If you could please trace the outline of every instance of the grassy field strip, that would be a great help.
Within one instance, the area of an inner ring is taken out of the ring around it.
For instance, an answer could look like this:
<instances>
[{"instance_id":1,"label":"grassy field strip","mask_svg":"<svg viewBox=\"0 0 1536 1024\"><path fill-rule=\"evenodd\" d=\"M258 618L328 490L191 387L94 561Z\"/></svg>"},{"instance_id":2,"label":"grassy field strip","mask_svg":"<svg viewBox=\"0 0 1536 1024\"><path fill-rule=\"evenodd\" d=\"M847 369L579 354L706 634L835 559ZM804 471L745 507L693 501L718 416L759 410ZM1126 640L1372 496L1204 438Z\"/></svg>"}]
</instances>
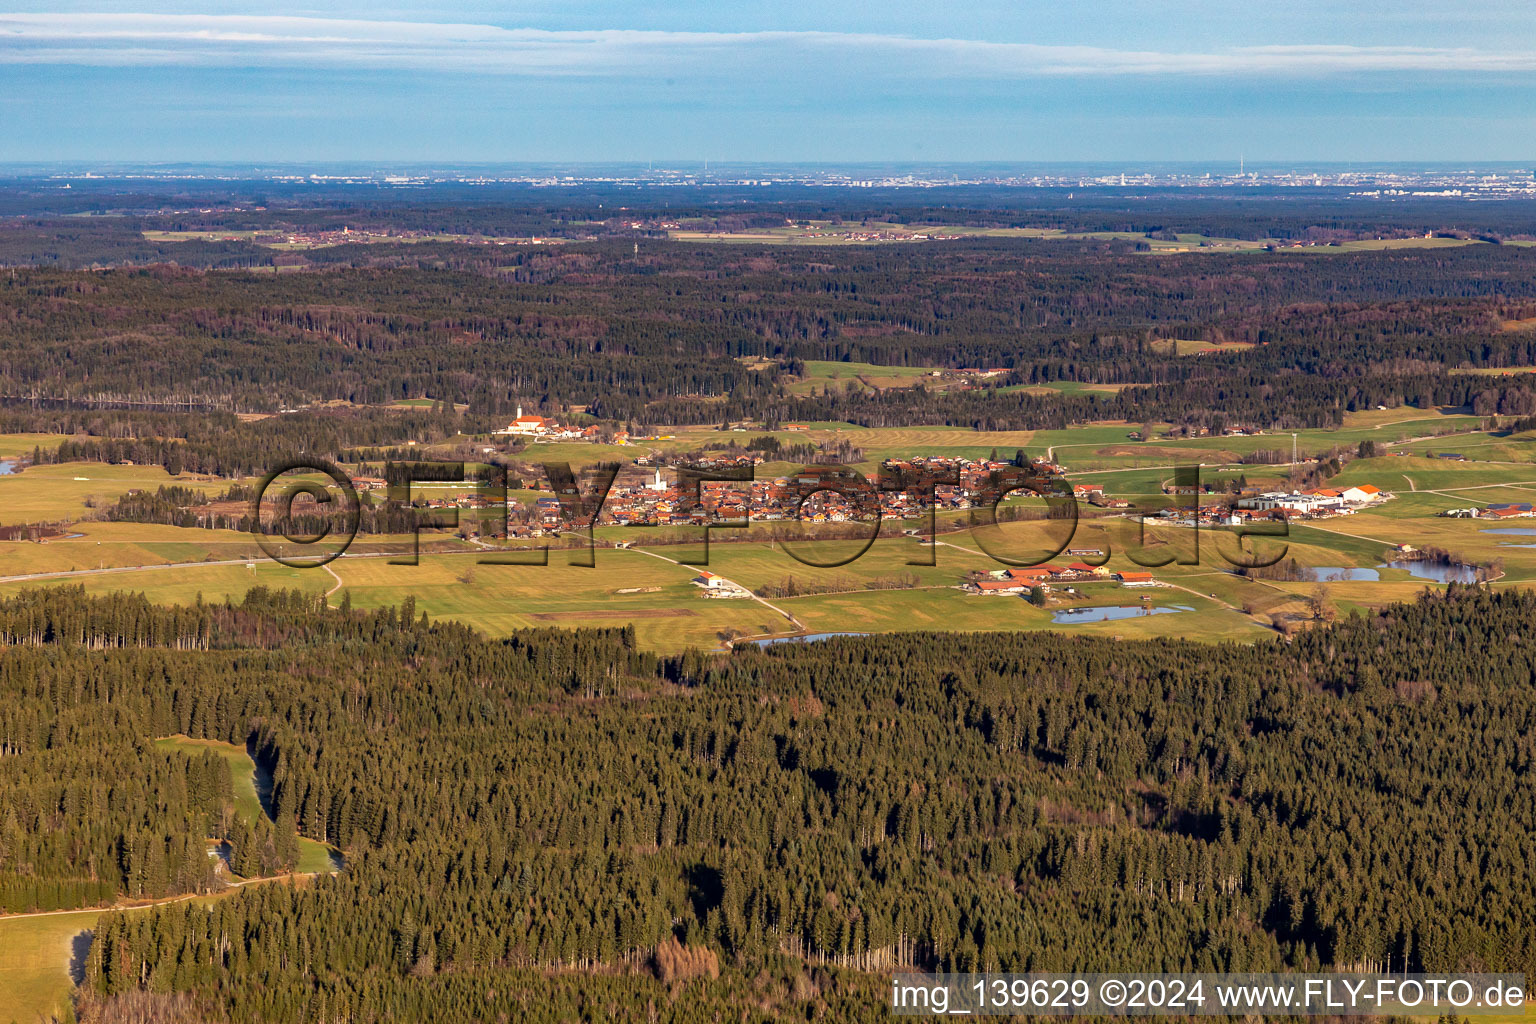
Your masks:
<instances>
[{"instance_id":1,"label":"grassy field strip","mask_svg":"<svg viewBox=\"0 0 1536 1024\"><path fill-rule=\"evenodd\" d=\"M265 555L246 558L212 561L206 560L152 565L114 566L91 569L80 569L36 572L5 576L0 576L0 584L63 579L111 574L146 572L181 569L271 564L281 565L275 562L265 563ZM372 558L399 557L403 552L375 552L343 553L337 558Z\"/></svg>"},{"instance_id":2,"label":"grassy field strip","mask_svg":"<svg viewBox=\"0 0 1536 1024\"><path fill-rule=\"evenodd\" d=\"M155 746L163 751L193 754L207 750L219 754L226 762L229 768L234 795L236 813L252 821L264 813L257 794L255 782L255 764L244 748L228 743L203 739L194 739L180 734L155 739Z\"/></svg>"},{"instance_id":3,"label":"grassy field strip","mask_svg":"<svg viewBox=\"0 0 1536 1024\"><path fill-rule=\"evenodd\" d=\"M84 948L84 940L104 910L92 909L57 911L42 914L0 916L0 1019L19 1021L45 1020L66 1010L74 985L70 972L76 957ZM177 896L159 902L113 909L136 910L199 898L195 896Z\"/></svg>"},{"instance_id":4,"label":"grassy field strip","mask_svg":"<svg viewBox=\"0 0 1536 1024\"><path fill-rule=\"evenodd\" d=\"M356 608L395 606L408 595L431 617L461 620L495 637L522 629L548 627L634 626L638 642L647 649L676 651L686 647L711 648L720 646L723 629L748 634L782 632L780 617L752 600L709 600L688 580L699 571L634 549L598 549L593 568L569 564L566 551L550 550L547 565L477 565L482 553L423 557L418 566L391 565L379 560L344 559L331 563ZM674 545L673 554L681 558L690 548ZM729 545L711 545L712 554Z\"/></svg>"},{"instance_id":5,"label":"grassy field strip","mask_svg":"<svg viewBox=\"0 0 1536 1024\"><path fill-rule=\"evenodd\" d=\"M257 539L247 532L104 521L80 523L71 527L76 535L39 542L13 541L0 542L0 578L107 568L133 569L182 565L264 561L267 557ZM401 551L412 541L410 535L361 535L349 547L345 557ZM447 534L431 536L430 547L448 546L467 551L470 547ZM279 540L279 554L287 546Z\"/></svg>"},{"instance_id":6,"label":"grassy field strip","mask_svg":"<svg viewBox=\"0 0 1536 1024\"><path fill-rule=\"evenodd\" d=\"M76 939L93 927L102 910L83 910L36 917L0 916L0 1019L19 1022L45 1021L66 1008L74 984L69 972L76 952Z\"/></svg>"},{"instance_id":7,"label":"grassy field strip","mask_svg":"<svg viewBox=\"0 0 1536 1024\"><path fill-rule=\"evenodd\" d=\"M64 435L27 433L28 434L0 434L0 459L8 460L20 457L30 457L37 448L49 450L57 449L65 438Z\"/></svg>"},{"instance_id":8,"label":"grassy field strip","mask_svg":"<svg viewBox=\"0 0 1536 1024\"><path fill-rule=\"evenodd\" d=\"M184 734L156 739L157 748L168 751L195 752L210 750L220 755L228 764L235 796L235 808L237 813L250 820L265 814L259 798L256 784L257 768L254 761L243 747L214 740L188 738ZM299 837L300 859L296 869L298 874L311 874L332 871L331 850L324 844L312 839Z\"/></svg>"},{"instance_id":9,"label":"grassy field strip","mask_svg":"<svg viewBox=\"0 0 1536 1024\"><path fill-rule=\"evenodd\" d=\"M841 388L852 380L873 389L889 387L909 387L918 380L931 377L934 372L954 373L941 368L897 366L855 362L809 360L805 362L806 374L788 386L791 394L807 395L827 386Z\"/></svg>"},{"instance_id":10,"label":"grassy field strip","mask_svg":"<svg viewBox=\"0 0 1536 1024\"><path fill-rule=\"evenodd\" d=\"M293 874L261 878L231 880L223 891L210 894L185 894L152 901L138 901L107 908L88 908L0 916L0 1020L42 1020L65 1011L74 984L69 972L76 956L84 952L83 939L103 913L118 911L139 911L188 901L211 902L249 885L292 879L300 880L333 870L329 848L317 842L301 837L299 866ZM237 813L249 818L263 813L255 785L256 766L245 750L236 745L178 735L155 740L156 747L169 752L215 751L229 763Z\"/></svg>"},{"instance_id":11,"label":"grassy field strip","mask_svg":"<svg viewBox=\"0 0 1536 1024\"><path fill-rule=\"evenodd\" d=\"M77 953L85 950L85 939L101 915L110 912L135 912L185 902L195 902L203 906L224 898L246 886L290 881L301 883L316 873L297 872L288 875L234 881L217 893L183 895L107 908L54 911L37 914L0 916L0 1019L18 1021L45 1021L65 1012L75 985L70 973Z\"/></svg>"},{"instance_id":12,"label":"grassy field strip","mask_svg":"<svg viewBox=\"0 0 1536 1024\"><path fill-rule=\"evenodd\" d=\"M160 466L129 466L98 463L73 462L29 467L18 473L0 475L0 525L75 520L95 507L114 502L131 490L149 490L172 483L214 495L227 490L233 481L171 476Z\"/></svg>"}]
</instances>

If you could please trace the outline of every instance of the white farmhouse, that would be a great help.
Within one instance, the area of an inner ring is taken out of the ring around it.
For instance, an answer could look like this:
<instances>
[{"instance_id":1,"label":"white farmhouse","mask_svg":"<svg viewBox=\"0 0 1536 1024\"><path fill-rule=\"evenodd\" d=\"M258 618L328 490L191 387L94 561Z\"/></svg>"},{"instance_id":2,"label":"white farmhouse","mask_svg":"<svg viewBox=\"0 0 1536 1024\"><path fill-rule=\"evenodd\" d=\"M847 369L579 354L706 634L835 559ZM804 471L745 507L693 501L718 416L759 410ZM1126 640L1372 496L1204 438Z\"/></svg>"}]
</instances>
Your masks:
<instances>
[{"instance_id":1,"label":"white farmhouse","mask_svg":"<svg viewBox=\"0 0 1536 1024\"><path fill-rule=\"evenodd\" d=\"M549 433L559 426L553 421L542 417L529 415L525 416L521 406L517 406L516 418L506 427L493 433L500 435L543 435Z\"/></svg>"}]
</instances>

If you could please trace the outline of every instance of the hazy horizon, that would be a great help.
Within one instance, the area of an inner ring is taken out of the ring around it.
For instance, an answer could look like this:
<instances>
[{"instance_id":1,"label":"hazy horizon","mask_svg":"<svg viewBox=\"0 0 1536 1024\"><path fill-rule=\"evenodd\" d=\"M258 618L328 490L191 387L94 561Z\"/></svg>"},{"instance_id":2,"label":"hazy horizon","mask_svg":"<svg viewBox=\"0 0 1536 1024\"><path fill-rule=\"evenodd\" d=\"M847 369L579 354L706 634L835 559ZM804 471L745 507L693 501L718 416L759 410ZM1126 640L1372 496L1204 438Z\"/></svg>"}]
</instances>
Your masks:
<instances>
[{"instance_id":1,"label":"hazy horizon","mask_svg":"<svg viewBox=\"0 0 1536 1024\"><path fill-rule=\"evenodd\" d=\"M691 0L643 9L602 0L436 3L339 4L323 13L292 3L91 2L62 0L46 13L0 13L0 105L7 125L0 162L246 163L420 162L445 164L711 162L763 163L1184 162L1520 162L1536 136L1536 10L1511 0L1458 10L1424 0L1360 3L1345 10L1318 0L1265 9L1217 0L1104 0L1072 7L982 2L955 11L903 0L882 7L796 0L770 7Z\"/></svg>"},{"instance_id":2,"label":"hazy horizon","mask_svg":"<svg viewBox=\"0 0 1536 1024\"><path fill-rule=\"evenodd\" d=\"M1384 174L1421 175L1486 174L1536 176L1536 156L1531 160L1409 160L1387 161L1297 160L1163 161L1128 158L1087 161L1031 161L989 160L961 161L839 160L715 160L659 159L648 161L571 160L562 161L296 160L234 161L202 160L129 160L106 157L97 159L0 161L0 176L19 178L60 176L111 181L157 176L212 180L312 177L360 178L392 175L448 180L492 176L583 175L682 176L705 181L751 174L797 176L875 175L929 180L946 175L980 178L1104 176L1191 178L1203 175L1236 179L1242 169L1250 176Z\"/></svg>"}]
</instances>

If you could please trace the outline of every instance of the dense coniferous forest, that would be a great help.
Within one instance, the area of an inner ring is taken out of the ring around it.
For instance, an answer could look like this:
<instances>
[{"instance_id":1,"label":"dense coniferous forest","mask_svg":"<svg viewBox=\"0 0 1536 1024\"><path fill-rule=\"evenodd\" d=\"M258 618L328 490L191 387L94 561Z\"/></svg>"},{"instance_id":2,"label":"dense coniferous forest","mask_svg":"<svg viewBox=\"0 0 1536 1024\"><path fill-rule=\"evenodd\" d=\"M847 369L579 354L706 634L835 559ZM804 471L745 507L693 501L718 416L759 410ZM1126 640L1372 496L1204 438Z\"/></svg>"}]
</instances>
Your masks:
<instances>
[{"instance_id":1,"label":"dense coniferous forest","mask_svg":"<svg viewBox=\"0 0 1536 1024\"><path fill-rule=\"evenodd\" d=\"M326 401L369 405L422 396L468 404L471 425L491 425L521 405L557 414L574 406L614 423L712 423L723 419L844 420L871 426L935 423L991 428L1053 427L1092 419L1163 420L1206 428L1229 422L1282 427L1335 425L1348 410L1414 402L1523 416L1536 412L1536 391L1517 379L1449 376L1456 367L1520 367L1536 363L1536 331L1507 327L1536 317L1536 250L1490 245L1329 256L1312 253L1146 255L1107 243L980 239L958 244L831 249L702 246L654 240L639 248L608 241L541 249L415 243L312 250L310 270L289 274L154 267L103 271L17 270L0 281L0 390L12 419L47 417L59 407L200 413L270 411ZM963 389L865 388L850 380L792 393L783 384L810 359L1008 371L983 385ZM1060 382L1132 385L1115 394L1050 395L1008 386ZM1243 344L1194 357L1174 352L1179 340ZM154 431L144 420L130 436L186 437Z\"/></svg>"},{"instance_id":2,"label":"dense coniferous forest","mask_svg":"<svg viewBox=\"0 0 1536 1024\"><path fill-rule=\"evenodd\" d=\"M393 409L316 409L245 422L231 413L127 409L93 409L67 404L57 408L36 408L26 404L0 409L0 431L13 433L34 432L66 435L56 448L36 447L28 457L35 464L88 461L161 465L174 475L186 472L232 477L261 475L300 453L313 453L343 461L403 459L411 455L407 442L430 444L448 441L460 433L491 429L493 421L477 420L440 407L437 411Z\"/></svg>"},{"instance_id":3,"label":"dense coniferous forest","mask_svg":"<svg viewBox=\"0 0 1536 1024\"><path fill-rule=\"evenodd\" d=\"M545 1020L884 1019L879 972L903 965L964 970L1251 970L1391 964L1396 968L1536 971L1532 770L1536 765L1536 651L1527 640L1536 595L1455 586L1408 604L1259 645L1128 642L1044 634L903 634L664 658L636 650L629 630L535 631L489 641L460 625L428 623L412 606L365 613L259 589L239 603L159 609L135 597L87 598L78 590L33 591L0 603L0 790L0 894L9 908L98 902L105 892L199 892L210 884L190 854L227 825L212 761L157 752L149 740L175 734L244 744L272 773L275 822L234 838L248 871L285 869L295 833L339 846L348 859L339 875L248 888L213 902L102 917L86 965L87 1015L142 998L224 1021L497 1019Z\"/></svg>"}]
</instances>

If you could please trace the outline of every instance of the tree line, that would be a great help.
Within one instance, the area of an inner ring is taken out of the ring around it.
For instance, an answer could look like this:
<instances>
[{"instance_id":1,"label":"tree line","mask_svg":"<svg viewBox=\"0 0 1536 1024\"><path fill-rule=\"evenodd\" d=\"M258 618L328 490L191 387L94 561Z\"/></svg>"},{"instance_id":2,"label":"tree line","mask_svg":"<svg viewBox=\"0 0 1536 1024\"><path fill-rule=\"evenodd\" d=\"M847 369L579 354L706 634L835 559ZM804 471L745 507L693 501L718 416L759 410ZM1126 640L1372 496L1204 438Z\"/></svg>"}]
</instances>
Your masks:
<instances>
[{"instance_id":1,"label":"tree line","mask_svg":"<svg viewBox=\"0 0 1536 1024\"><path fill-rule=\"evenodd\" d=\"M559 1020L564 993L594 999L576 1018L599 1019L603 992L651 993L665 970L717 960L720 976L694 978L701 1005L740 1007L817 969L879 1009L864 974L901 966L956 970L1269 970L1384 965L1415 970L1532 970L1536 914L1531 896L1536 653L1523 640L1536 595L1454 586L1420 599L1257 645L1095 639L1052 634L894 634L708 655L657 656L637 649L630 630L528 631L497 640L402 609L327 609L314 597L257 591L244 601L164 610L130 597L89 598L76 589L33 592L0 603L0 632L16 641L0 666L7 753L0 769L38 780L135 775L144 794L174 785L169 764L130 758L109 774L94 758L173 733L245 744L272 772L277 831L328 841L347 852L346 870L297 888L246 889L214 904L102 918L87 968L87 988L106 999L184 991L230 1022L290 1018L317 1004L357 1019L429 1020L449 990L466 1005ZM151 814L104 799L88 805L89 843L63 847L37 878L129 880L64 852L111 849L131 827L175 833L185 813L210 813L190 785L188 801ZM46 845L59 805L17 783L21 842ZM772 1006L837 1005L835 993Z\"/></svg>"}]
</instances>

